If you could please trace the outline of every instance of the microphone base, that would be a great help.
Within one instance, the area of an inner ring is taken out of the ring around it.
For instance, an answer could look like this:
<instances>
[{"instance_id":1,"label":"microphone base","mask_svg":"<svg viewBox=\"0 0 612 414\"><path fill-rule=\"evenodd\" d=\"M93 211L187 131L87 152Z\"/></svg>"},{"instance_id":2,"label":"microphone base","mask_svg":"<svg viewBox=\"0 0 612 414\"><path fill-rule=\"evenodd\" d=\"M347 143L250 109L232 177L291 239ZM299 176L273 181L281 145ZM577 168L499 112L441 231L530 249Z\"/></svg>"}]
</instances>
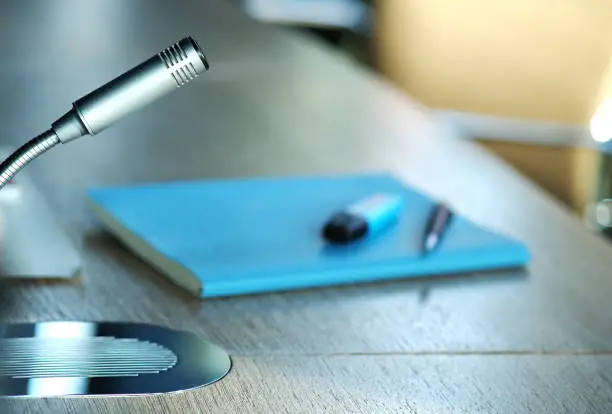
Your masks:
<instances>
[{"instance_id":1,"label":"microphone base","mask_svg":"<svg viewBox=\"0 0 612 414\"><path fill-rule=\"evenodd\" d=\"M27 174L22 171L16 178L14 183L10 183L0 190L0 282L16 279L70 279L76 277L80 271L82 266L80 255L65 233L60 229L52 212L43 196L35 187L28 178ZM11 152L0 147L0 155L6 158Z\"/></svg>"}]
</instances>

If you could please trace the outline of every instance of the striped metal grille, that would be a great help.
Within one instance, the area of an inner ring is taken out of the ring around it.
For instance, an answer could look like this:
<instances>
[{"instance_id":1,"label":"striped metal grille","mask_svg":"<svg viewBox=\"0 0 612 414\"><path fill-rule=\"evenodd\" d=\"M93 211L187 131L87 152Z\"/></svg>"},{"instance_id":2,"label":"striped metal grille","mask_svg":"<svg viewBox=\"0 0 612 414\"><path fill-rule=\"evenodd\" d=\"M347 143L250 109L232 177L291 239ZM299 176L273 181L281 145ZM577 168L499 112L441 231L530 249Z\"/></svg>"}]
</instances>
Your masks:
<instances>
[{"instance_id":1,"label":"striped metal grille","mask_svg":"<svg viewBox=\"0 0 612 414\"><path fill-rule=\"evenodd\" d=\"M176 353L156 343L134 339L107 337L61 338L29 337L27 338L9 338L0 340L0 377L23 378L86 377L123 377L157 373L171 369L177 362Z\"/></svg>"}]
</instances>

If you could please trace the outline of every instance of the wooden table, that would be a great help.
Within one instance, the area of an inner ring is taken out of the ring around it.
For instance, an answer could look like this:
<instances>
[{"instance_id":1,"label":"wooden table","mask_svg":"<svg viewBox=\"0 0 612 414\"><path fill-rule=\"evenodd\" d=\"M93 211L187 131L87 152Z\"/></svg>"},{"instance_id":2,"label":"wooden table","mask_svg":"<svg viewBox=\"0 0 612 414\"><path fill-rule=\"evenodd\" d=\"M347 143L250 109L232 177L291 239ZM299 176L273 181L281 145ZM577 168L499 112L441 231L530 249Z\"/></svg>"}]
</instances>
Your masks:
<instances>
[{"instance_id":1,"label":"wooden table","mask_svg":"<svg viewBox=\"0 0 612 414\"><path fill-rule=\"evenodd\" d=\"M73 283L21 283L8 285L2 299L2 322L28 322L57 320L122 321L154 323L195 332L229 350L235 367L223 380L197 391L150 398L82 398L2 401L16 412L272 412L612 412L612 317L610 312L612 252L605 242L589 232L559 204L499 160L472 143L459 140L433 118L428 109L407 98L379 78L313 40L252 22L230 4L220 0L130 0L57 0L1 3L0 74L2 136L15 146L44 129L69 107L70 102L186 34L194 35L206 52L213 67L199 83L176 93L100 134L55 149L32 163L27 171L48 199L60 223L81 251L86 265L81 279ZM446 198L462 215L526 242L534 256L528 270L441 278L434 281L412 280L200 301L188 296L102 232L85 204L85 190L92 186L163 180L387 170L434 196Z\"/></svg>"}]
</instances>

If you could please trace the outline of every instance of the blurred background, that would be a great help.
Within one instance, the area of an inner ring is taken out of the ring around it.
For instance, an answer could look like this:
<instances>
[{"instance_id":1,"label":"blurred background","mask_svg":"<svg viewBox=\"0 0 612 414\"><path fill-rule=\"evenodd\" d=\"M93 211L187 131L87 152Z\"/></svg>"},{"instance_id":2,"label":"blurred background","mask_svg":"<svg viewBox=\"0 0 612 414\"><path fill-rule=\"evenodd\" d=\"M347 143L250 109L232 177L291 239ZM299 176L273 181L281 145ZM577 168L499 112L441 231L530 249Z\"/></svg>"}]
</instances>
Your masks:
<instances>
[{"instance_id":1,"label":"blurred background","mask_svg":"<svg viewBox=\"0 0 612 414\"><path fill-rule=\"evenodd\" d=\"M606 203L599 202L612 196L610 151L608 143L612 134L612 2L604 0L519 0L499 2L476 0L233 0L252 17L265 23L308 33L385 77L403 90L435 110L442 121L459 130L466 139L476 140L501 157L560 201L589 226L606 233L612 224L612 214Z\"/></svg>"}]
</instances>

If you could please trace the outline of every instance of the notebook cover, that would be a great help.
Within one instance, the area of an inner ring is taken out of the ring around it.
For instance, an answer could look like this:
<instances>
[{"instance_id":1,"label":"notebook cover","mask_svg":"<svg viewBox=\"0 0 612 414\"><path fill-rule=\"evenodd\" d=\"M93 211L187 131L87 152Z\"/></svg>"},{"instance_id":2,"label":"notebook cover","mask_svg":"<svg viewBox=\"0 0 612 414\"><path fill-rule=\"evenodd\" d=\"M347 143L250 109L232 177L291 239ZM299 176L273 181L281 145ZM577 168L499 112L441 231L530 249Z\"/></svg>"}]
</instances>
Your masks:
<instances>
[{"instance_id":1,"label":"notebook cover","mask_svg":"<svg viewBox=\"0 0 612 414\"><path fill-rule=\"evenodd\" d=\"M364 174L359 175L228 179L153 183L90 189L88 195L94 210L111 231L121 238L117 225L146 243L148 251L140 250L139 255L153 264L161 257L180 266L200 282L202 291L193 293L203 297L225 296L376 281L400 278L491 270L525 265L531 257L524 243L486 229L460 216L455 216L439 248L429 255L423 256L420 249L424 226L435 201L391 176L384 174ZM361 199L379 192L402 194L404 206L397 224L379 236L348 246L331 246L321 238L321 228L333 213ZM165 274L176 282L176 275ZM114 221L115 226L108 226L110 220Z\"/></svg>"}]
</instances>

